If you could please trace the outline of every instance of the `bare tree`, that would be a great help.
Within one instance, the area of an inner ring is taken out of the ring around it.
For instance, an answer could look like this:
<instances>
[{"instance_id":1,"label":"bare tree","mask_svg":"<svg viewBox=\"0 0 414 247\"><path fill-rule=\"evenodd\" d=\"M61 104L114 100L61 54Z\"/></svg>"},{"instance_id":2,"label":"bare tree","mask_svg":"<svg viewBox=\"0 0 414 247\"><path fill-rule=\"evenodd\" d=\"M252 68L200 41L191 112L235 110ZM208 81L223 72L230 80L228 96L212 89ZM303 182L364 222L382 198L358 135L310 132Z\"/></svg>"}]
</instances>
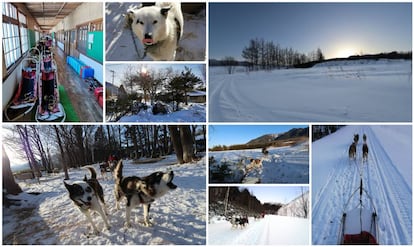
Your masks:
<instances>
[{"instance_id":1,"label":"bare tree","mask_svg":"<svg viewBox=\"0 0 414 247\"><path fill-rule=\"evenodd\" d=\"M230 56L226 56L222 61L223 66L226 66L227 68L227 73L230 74L234 73L235 67L236 65L237 67L237 62L234 57Z\"/></svg>"},{"instance_id":2,"label":"bare tree","mask_svg":"<svg viewBox=\"0 0 414 247\"><path fill-rule=\"evenodd\" d=\"M39 178L42 177L41 171L39 166L35 158L33 151L31 147L31 142L30 144L28 129L26 125L18 125L16 127L18 131L20 138L21 143L25 152L27 158L29 162L29 165L35 177Z\"/></svg>"},{"instance_id":3,"label":"bare tree","mask_svg":"<svg viewBox=\"0 0 414 247\"><path fill-rule=\"evenodd\" d=\"M56 125L53 125L53 127L55 131L56 137L60 151L62 158L63 164L63 168L65 176L64 180L69 180L69 176L68 171L65 154L65 150L64 152L62 141L60 137L60 131Z\"/></svg>"}]
</instances>

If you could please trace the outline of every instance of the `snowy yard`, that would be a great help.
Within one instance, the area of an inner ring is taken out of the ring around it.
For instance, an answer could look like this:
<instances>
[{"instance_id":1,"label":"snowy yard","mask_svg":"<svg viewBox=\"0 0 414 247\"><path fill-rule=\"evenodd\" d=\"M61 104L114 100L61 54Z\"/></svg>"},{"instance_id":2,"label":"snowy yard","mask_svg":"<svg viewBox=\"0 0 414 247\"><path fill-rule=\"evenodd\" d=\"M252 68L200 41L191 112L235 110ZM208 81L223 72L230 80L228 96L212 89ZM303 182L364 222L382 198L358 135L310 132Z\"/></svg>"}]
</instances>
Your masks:
<instances>
[{"instance_id":1,"label":"snowy yard","mask_svg":"<svg viewBox=\"0 0 414 247\"><path fill-rule=\"evenodd\" d=\"M206 123L206 104L196 103L191 103L187 106L181 105L181 109L178 111L165 114L161 114L153 115L151 107L147 110L143 110L136 114L129 113L121 117L117 122L199 122ZM107 114L106 121L111 122L115 122L117 118L117 114Z\"/></svg>"},{"instance_id":2,"label":"snowy yard","mask_svg":"<svg viewBox=\"0 0 414 247\"><path fill-rule=\"evenodd\" d=\"M411 61L403 60L361 60L350 62L329 62L320 64L308 69L284 69L269 71L243 72L239 71L231 75L226 74L226 67L210 67L209 74L209 120L216 122L295 122L307 121L348 122L409 122L412 118L412 82Z\"/></svg>"},{"instance_id":3,"label":"snowy yard","mask_svg":"<svg viewBox=\"0 0 414 247\"><path fill-rule=\"evenodd\" d=\"M114 180L110 178L103 180L98 171L98 178L104 190L105 198L109 214L108 218L111 226L110 230L104 229L102 218L97 216L94 220L99 230L103 229L100 235L90 235L92 230L84 215L77 209L69 198L67 191L63 184L63 174L42 177L40 184L28 181L19 183L25 193L10 198L22 200L22 206L3 207L3 244L28 244L49 245L53 244L88 245L156 245L160 244L201 245L206 244L206 191L205 158L196 163L177 165L175 157L170 156L163 161L153 164L134 164L128 161L124 163L124 175L146 176L155 171L165 171L169 169L173 170L175 175L174 182L179 188L170 192L152 204L150 215L153 226L148 228L142 224L143 218L143 209L139 207L133 211L132 217L135 221L130 228L124 228L125 216L125 205L121 203L121 210L116 210L114 195ZM70 169L70 175L71 181L82 180L85 174L90 175L86 169ZM99 170L97 164L94 169Z\"/></svg>"},{"instance_id":4,"label":"snowy yard","mask_svg":"<svg viewBox=\"0 0 414 247\"><path fill-rule=\"evenodd\" d=\"M312 236L313 244L330 245L338 243L339 228L346 203L352 192L359 188L361 176L364 188L370 195L377 210L379 234L378 240L380 245L412 245L412 126L376 126L347 126L330 135L323 138L313 143L312 150ZM355 133L359 133L360 138L365 132L367 136L367 143L369 148L368 163L362 163L362 140L357 144L357 161L350 161L348 157L348 149ZM358 198L350 203L354 205L358 204Z\"/></svg>"},{"instance_id":5,"label":"snowy yard","mask_svg":"<svg viewBox=\"0 0 414 247\"><path fill-rule=\"evenodd\" d=\"M232 228L230 222L223 220L216 220L209 224L208 245L227 245L231 246L240 245L307 245L310 243L309 238L309 228L310 220L301 218L272 215L267 215L262 219L256 220L253 218L249 218L249 223L244 229L238 229Z\"/></svg>"}]
</instances>

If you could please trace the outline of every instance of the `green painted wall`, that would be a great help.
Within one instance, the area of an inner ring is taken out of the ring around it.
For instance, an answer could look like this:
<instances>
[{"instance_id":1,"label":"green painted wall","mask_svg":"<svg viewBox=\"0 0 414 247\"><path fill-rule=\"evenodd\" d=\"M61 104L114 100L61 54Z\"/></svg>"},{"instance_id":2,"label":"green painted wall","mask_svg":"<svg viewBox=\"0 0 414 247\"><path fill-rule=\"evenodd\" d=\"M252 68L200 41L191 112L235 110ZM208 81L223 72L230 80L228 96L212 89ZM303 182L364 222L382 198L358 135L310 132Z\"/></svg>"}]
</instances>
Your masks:
<instances>
[{"instance_id":1,"label":"green painted wall","mask_svg":"<svg viewBox=\"0 0 414 247\"><path fill-rule=\"evenodd\" d=\"M29 41L29 47L34 47L36 44L36 38L35 33L34 31L29 29L28 31Z\"/></svg>"},{"instance_id":2,"label":"green painted wall","mask_svg":"<svg viewBox=\"0 0 414 247\"><path fill-rule=\"evenodd\" d=\"M88 32L87 44L86 51L86 55L91 58L101 63L102 65L103 61L103 31L96 31L92 32Z\"/></svg>"}]
</instances>

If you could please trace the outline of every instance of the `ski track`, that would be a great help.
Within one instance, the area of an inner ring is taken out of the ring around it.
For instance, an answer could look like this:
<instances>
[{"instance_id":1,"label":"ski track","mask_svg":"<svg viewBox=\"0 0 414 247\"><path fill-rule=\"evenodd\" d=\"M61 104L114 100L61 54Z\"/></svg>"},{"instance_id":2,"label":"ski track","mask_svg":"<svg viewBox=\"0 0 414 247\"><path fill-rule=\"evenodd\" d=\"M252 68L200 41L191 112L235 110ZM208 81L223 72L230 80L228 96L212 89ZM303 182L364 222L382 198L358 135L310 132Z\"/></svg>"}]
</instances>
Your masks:
<instances>
[{"instance_id":1,"label":"ski track","mask_svg":"<svg viewBox=\"0 0 414 247\"><path fill-rule=\"evenodd\" d=\"M370 193L374 194L373 198L378 208L380 238L381 244L411 244L412 223L411 198L412 193L405 181L394 165L372 129L366 128L368 138L369 154L368 164L370 176L375 179L370 180ZM400 238L401 234L405 237ZM387 221L384 219L393 219ZM383 240L380 236L384 236Z\"/></svg>"},{"instance_id":2,"label":"ski track","mask_svg":"<svg viewBox=\"0 0 414 247\"><path fill-rule=\"evenodd\" d=\"M379 244L406 244L411 245L412 222L411 199L412 192L400 173L388 156L386 151L382 146L375 133L370 127L360 127L355 129L355 133L359 133L360 139L357 145L357 157L355 161L349 161L348 154L348 146L343 152L336 165L329 175L328 181L314 197L312 214L315 221L320 222L326 222L326 225L313 225L312 239L313 244L337 244L338 240L342 214L347 201L353 192L358 189L361 175L363 182L363 186L368 192L372 198L377 211L379 232L378 236ZM363 143L362 136L364 132L367 136L367 142L369 149L368 162L362 163L362 145ZM351 200L349 204L356 205L356 200ZM329 219L325 216L336 215L334 218ZM365 198L362 204L367 203ZM316 219L325 218L321 220Z\"/></svg>"}]
</instances>

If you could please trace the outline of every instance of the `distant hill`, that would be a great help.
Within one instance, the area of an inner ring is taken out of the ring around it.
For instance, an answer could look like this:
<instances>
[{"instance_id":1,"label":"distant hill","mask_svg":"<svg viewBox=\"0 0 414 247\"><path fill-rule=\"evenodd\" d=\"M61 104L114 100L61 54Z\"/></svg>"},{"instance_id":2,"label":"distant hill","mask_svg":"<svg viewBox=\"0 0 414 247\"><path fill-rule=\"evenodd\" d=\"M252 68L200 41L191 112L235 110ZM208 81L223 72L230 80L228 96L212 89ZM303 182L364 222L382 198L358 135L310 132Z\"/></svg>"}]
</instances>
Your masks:
<instances>
[{"instance_id":1,"label":"distant hill","mask_svg":"<svg viewBox=\"0 0 414 247\"><path fill-rule=\"evenodd\" d=\"M289 131L282 134L278 136L277 140L283 140L300 137L308 137L309 135L309 128L294 128Z\"/></svg>"},{"instance_id":2,"label":"distant hill","mask_svg":"<svg viewBox=\"0 0 414 247\"><path fill-rule=\"evenodd\" d=\"M309 140L309 127L305 128L295 128L288 131L289 132L274 134L266 134L252 140L251 140L244 144L240 144L228 146L216 146L210 149L210 151L238 150L251 149L262 148L275 147L290 146Z\"/></svg>"},{"instance_id":3,"label":"distant hill","mask_svg":"<svg viewBox=\"0 0 414 247\"><path fill-rule=\"evenodd\" d=\"M255 145L259 144L272 142L276 140L277 139L279 135L277 134L268 134L261 136L250 141L245 144L250 145Z\"/></svg>"}]
</instances>

